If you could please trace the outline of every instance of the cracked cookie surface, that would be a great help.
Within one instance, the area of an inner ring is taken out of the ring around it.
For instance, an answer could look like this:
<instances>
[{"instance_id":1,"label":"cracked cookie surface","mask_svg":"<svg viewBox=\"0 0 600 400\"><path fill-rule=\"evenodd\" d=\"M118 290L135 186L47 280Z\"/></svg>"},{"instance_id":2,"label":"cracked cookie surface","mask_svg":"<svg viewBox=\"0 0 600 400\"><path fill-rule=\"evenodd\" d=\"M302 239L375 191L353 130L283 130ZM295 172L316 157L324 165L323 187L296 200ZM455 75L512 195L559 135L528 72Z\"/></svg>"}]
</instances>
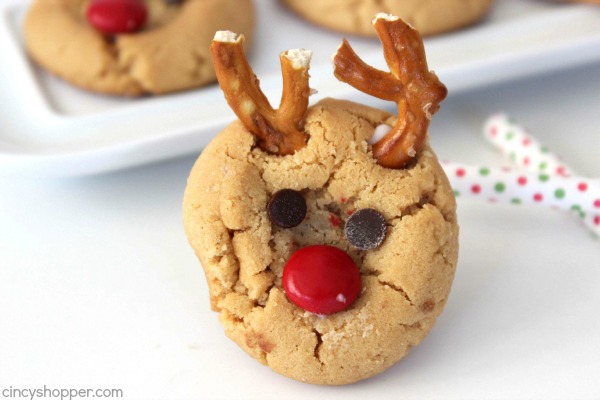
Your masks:
<instances>
[{"instance_id":1,"label":"cracked cookie surface","mask_svg":"<svg viewBox=\"0 0 600 400\"><path fill-rule=\"evenodd\" d=\"M109 94L134 96L146 94L161 94L203 86L214 81L216 77L208 50L216 30L230 29L243 33L251 40L254 27L254 8L251 0L186 0L180 4L168 5L162 0L146 0L149 18L144 30L135 33L118 35L113 38L107 38L93 28L86 20L85 13L89 0L35 0L29 9L25 19L23 31L27 49L31 57L44 68L72 84L91 91Z\"/></svg>"},{"instance_id":2,"label":"cracked cookie surface","mask_svg":"<svg viewBox=\"0 0 600 400\"><path fill-rule=\"evenodd\" d=\"M219 313L227 335L248 353L277 372L300 381L330 385L346 384L370 377L385 370L403 357L426 336L446 303L454 275L458 250L458 231L455 199L447 179L428 144L409 168L393 170L379 166L373 158L367 143L377 125L395 123L395 117L386 112L345 101L325 99L309 109L304 130L310 136L307 145L291 156L276 156L265 153L256 146L254 137L237 120L221 133L204 150L190 173L184 197L183 215L186 234L204 269L208 283L212 308ZM325 244L341 248L353 258L361 272L362 289L357 300L346 310L324 317L307 312L288 301L282 287L283 267L293 252L303 246ZM364 251L352 247L344 237L344 223L355 209L374 208L385 217L389 234L380 248ZM267 215L267 204L272 193L288 188L300 191L305 197L308 210L305 220L293 229L282 229L272 225Z\"/></svg>"},{"instance_id":3,"label":"cracked cookie surface","mask_svg":"<svg viewBox=\"0 0 600 400\"><path fill-rule=\"evenodd\" d=\"M341 32L368 36L375 36L371 23L372 17L378 13L385 13L394 15L409 23L423 35L433 35L459 28L474 23L484 16L492 4L493 0L350 0L279 0L295 12L313 23Z\"/></svg>"}]
</instances>

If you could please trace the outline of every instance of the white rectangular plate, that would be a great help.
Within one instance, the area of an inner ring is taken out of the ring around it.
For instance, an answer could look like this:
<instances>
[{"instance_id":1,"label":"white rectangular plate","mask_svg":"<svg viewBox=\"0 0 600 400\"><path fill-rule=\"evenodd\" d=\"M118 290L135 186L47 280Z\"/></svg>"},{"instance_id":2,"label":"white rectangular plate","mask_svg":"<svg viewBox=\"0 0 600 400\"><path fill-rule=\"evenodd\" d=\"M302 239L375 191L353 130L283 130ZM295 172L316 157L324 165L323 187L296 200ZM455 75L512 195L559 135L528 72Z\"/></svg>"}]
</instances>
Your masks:
<instances>
[{"instance_id":1,"label":"white rectangular plate","mask_svg":"<svg viewBox=\"0 0 600 400\"><path fill-rule=\"evenodd\" d=\"M21 24L27 7L21 1L0 1L0 146L0 172L42 176L74 176L105 172L199 152L234 117L217 85L177 94L136 99L125 99L92 94L73 87L33 65L27 57L22 41ZM429 64L453 93L541 73L568 68L600 60L600 7L522 0L499 0L489 17L476 26L425 40ZM249 60L261 81L261 87L274 104L278 104L281 85L278 56L280 51L301 47L314 50L311 72L311 86L320 92L310 99L314 102L325 97L347 98L382 107L392 107L359 93L354 89L337 81L333 76L330 58L341 42L342 35L310 25L283 9L275 0L258 0L257 38ZM378 40L352 37L349 41L365 61L380 68L385 68Z\"/></svg>"}]
</instances>

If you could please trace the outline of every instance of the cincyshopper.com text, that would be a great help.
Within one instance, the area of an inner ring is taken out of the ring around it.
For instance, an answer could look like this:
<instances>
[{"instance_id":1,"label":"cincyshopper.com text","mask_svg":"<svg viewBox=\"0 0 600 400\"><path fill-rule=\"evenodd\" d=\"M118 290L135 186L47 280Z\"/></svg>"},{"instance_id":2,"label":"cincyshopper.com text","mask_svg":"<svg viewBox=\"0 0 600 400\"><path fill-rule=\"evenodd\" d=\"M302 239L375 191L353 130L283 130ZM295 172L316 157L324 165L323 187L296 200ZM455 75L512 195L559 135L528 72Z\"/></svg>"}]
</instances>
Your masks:
<instances>
[{"instance_id":1,"label":"cincyshopper.com text","mask_svg":"<svg viewBox=\"0 0 600 400\"><path fill-rule=\"evenodd\" d=\"M27 399L31 400L38 399L53 399L70 400L80 398L99 398L110 399L123 398L123 389L79 389L49 388L45 385L41 388L15 388L11 386L8 388L0 388L0 399Z\"/></svg>"}]
</instances>

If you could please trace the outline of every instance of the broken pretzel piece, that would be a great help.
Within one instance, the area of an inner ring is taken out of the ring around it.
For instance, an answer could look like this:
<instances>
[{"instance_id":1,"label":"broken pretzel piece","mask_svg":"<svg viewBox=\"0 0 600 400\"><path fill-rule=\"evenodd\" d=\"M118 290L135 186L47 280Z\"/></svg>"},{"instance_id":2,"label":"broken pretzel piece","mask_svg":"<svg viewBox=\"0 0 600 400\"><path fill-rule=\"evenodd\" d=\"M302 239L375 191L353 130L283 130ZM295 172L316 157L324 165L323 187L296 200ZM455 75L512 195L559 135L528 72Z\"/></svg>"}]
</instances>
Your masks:
<instances>
[{"instance_id":1,"label":"broken pretzel piece","mask_svg":"<svg viewBox=\"0 0 600 400\"><path fill-rule=\"evenodd\" d=\"M398 105L398 120L389 133L373 145L373 155L381 166L395 169L402 168L411 162L424 145L431 116L439 110L439 103L447 96L447 90L434 73L428 70L424 47L419 33L399 18L385 14L378 14L372 22L382 43L386 62L390 69L390 73L373 68L360 59L345 39L333 58L335 76L340 80L349 84L363 92L384 100L395 101Z\"/></svg>"},{"instance_id":2,"label":"broken pretzel piece","mask_svg":"<svg viewBox=\"0 0 600 400\"><path fill-rule=\"evenodd\" d=\"M274 110L259 86L259 82L248 62L243 49L244 36L227 31L220 31L216 34L210 49L218 81L229 105L244 125L258 140L258 144L263 150L276 155L289 155L305 146L307 137L304 131L304 119L308 106L308 99L311 93L308 82L309 77L308 72L312 52L301 49L290 50L280 54L280 59L283 78L283 86L281 102L278 110Z\"/></svg>"}]
</instances>

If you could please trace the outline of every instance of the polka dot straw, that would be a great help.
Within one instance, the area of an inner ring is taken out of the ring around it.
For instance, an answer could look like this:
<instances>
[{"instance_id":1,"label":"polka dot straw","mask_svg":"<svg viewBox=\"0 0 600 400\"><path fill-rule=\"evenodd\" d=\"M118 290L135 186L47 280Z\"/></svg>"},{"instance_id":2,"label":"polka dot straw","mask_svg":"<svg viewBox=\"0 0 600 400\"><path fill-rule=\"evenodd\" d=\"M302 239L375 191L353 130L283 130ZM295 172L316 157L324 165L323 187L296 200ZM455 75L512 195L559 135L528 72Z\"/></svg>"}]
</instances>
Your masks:
<instances>
[{"instance_id":1,"label":"polka dot straw","mask_svg":"<svg viewBox=\"0 0 600 400\"><path fill-rule=\"evenodd\" d=\"M537 204L570 211L582 221L584 225L590 228L596 237L600 237L600 180L581 177L577 175L555 155L544 147L521 127L504 115L494 115L485 123L484 136L512 162L516 164L516 168L493 168L446 162L442 163L457 197L469 197L482 199L494 202L504 202L516 204Z\"/></svg>"},{"instance_id":2,"label":"polka dot straw","mask_svg":"<svg viewBox=\"0 0 600 400\"><path fill-rule=\"evenodd\" d=\"M542 145L521 126L517 124L504 114L498 114L489 118L485 124L484 131L484 137L493 145L500 150L503 155L516 165L526 170L543 173L549 175L569 176L574 174L558 157Z\"/></svg>"}]
</instances>

